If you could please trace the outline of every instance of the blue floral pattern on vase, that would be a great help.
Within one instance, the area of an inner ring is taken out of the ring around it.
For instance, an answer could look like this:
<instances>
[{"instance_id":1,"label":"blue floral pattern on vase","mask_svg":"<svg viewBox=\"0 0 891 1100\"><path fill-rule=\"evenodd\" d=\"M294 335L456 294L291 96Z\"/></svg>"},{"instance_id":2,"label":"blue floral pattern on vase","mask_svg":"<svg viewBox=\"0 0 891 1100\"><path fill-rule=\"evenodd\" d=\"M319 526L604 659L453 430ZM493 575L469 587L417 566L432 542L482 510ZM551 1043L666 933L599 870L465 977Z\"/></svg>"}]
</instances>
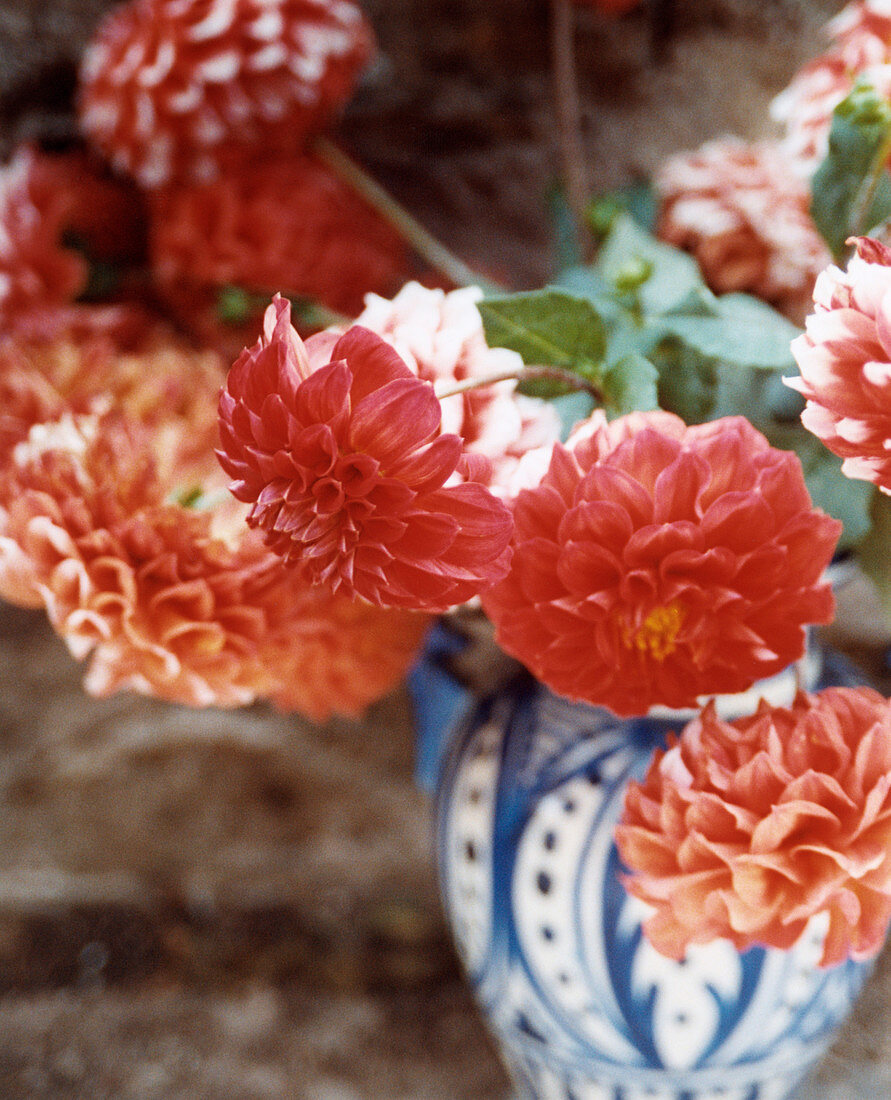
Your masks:
<instances>
[{"instance_id":1,"label":"blue floral pattern on vase","mask_svg":"<svg viewBox=\"0 0 891 1100\"><path fill-rule=\"evenodd\" d=\"M601 709L568 702L526 677L479 704L462 720L453 683L447 705L453 732L441 758L427 746L426 759L439 759L437 794L437 855L444 902L462 963L524 1100L784 1100L820 1056L851 1007L870 966L849 962L827 971L817 968L825 927L817 919L789 952L755 948L740 954L726 940L691 950L682 964L659 955L641 935L646 906L626 893L612 834L628 779L642 777L653 749L679 721L659 718L621 720ZM840 658L827 654L816 685L863 682ZM430 709L429 678L413 685Z\"/></svg>"}]
</instances>

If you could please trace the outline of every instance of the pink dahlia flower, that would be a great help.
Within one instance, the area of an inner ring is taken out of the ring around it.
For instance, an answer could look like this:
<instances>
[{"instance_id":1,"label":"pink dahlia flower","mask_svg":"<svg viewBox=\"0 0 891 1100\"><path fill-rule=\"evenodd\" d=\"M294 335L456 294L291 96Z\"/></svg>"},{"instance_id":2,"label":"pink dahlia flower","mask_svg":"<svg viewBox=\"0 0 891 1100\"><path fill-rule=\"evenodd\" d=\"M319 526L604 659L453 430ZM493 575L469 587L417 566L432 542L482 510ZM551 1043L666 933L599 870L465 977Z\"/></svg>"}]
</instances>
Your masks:
<instances>
[{"instance_id":1,"label":"pink dahlia flower","mask_svg":"<svg viewBox=\"0 0 891 1100\"><path fill-rule=\"evenodd\" d=\"M188 705L238 706L262 697L320 720L336 713L355 715L395 686L417 654L429 620L418 614L371 607L308 585L295 571L282 569L280 562L244 524L240 508L189 508L168 499L170 487L156 464L157 435L112 413L102 417L66 418L34 428L0 478L0 592L15 603L46 607L50 620L76 658L91 657L85 687L96 696L127 689Z\"/></svg>"},{"instance_id":2,"label":"pink dahlia flower","mask_svg":"<svg viewBox=\"0 0 891 1100\"><path fill-rule=\"evenodd\" d=\"M521 371L524 362L513 350L488 347L477 303L484 294L472 286L447 293L412 282L403 287L391 301L368 294L365 308L356 321L385 339L420 379L433 383L442 392L457 382ZM468 451L488 458L492 462L491 491L500 496L509 496L538 478L526 478L526 471L535 466L537 476L544 471L552 446L560 437L560 420L551 403L516 394L516 382L508 380L448 397L441 401L443 430L461 436ZM539 471L535 458L542 458Z\"/></svg>"},{"instance_id":3,"label":"pink dahlia flower","mask_svg":"<svg viewBox=\"0 0 891 1100\"><path fill-rule=\"evenodd\" d=\"M829 915L821 965L872 957L882 945L891 913L891 711L887 700L871 689L831 688L812 696L800 694L791 708L772 708L763 701L755 715L728 723L719 719L712 705L689 724L667 752L657 751L644 782L630 784L616 838L619 852L632 873L625 883L630 892L656 908L644 930L659 952L680 960L689 945L726 937L740 950L756 945L789 949L817 913Z\"/></svg>"},{"instance_id":4,"label":"pink dahlia flower","mask_svg":"<svg viewBox=\"0 0 891 1100\"><path fill-rule=\"evenodd\" d=\"M884 493L891 493L891 249L869 238L861 238L845 272L832 265L819 276L814 292L815 312L806 319L806 332L791 343L801 377L786 379L787 384L804 395L807 403L801 421L833 452L843 458L842 470L847 476L874 482Z\"/></svg>"},{"instance_id":5,"label":"pink dahlia flower","mask_svg":"<svg viewBox=\"0 0 891 1100\"><path fill-rule=\"evenodd\" d=\"M82 258L61 246L62 231L68 227L73 201L69 193L47 183L43 173L37 170L38 156L32 149L23 146L8 165L0 170L0 324L6 329L30 309L65 305L79 295L87 284L87 266Z\"/></svg>"},{"instance_id":6,"label":"pink dahlia flower","mask_svg":"<svg viewBox=\"0 0 891 1100\"><path fill-rule=\"evenodd\" d=\"M234 363L220 399L221 465L233 479L232 493L251 507L248 523L263 530L268 545L309 581L381 604L438 612L470 598L506 573L511 523L509 510L473 478L474 466L466 463L460 437L440 432L440 409L430 384L419 381L388 344L364 328L354 327L338 339L326 332L304 344L290 323L290 304L277 297L266 313L263 337Z\"/></svg>"},{"instance_id":7,"label":"pink dahlia flower","mask_svg":"<svg viewBox=\"0 0 891 1100\"><path fill-rule=\"evenodd\" d=\"M748 143L736 138L725 138L707 143L695 151L668 158L654 178L660 201L657 235L672 244L693 253L710 287L718 293L746 291L770 302L792 318L801 319L807 311L817 274L832 259L809 214L810 192L806 184L797 179L787 158L775 143Z\"/></svg>"},{"instance_id":8,"label":"pink dahlia flower","mask_svg":"<svg viewBox=\"0 0 891 1100\"><path fill-rule=\"evenodd\" d=\"M569 697L604 706L623 716L644 714L653 706L692 707L701 696L738 692L779 671L803 653L807 623L830 621L834 603L830 589L820 578L831 556L842 525L812 507L796 455L773 449L745 418L727 418L691 428L669 413L632 414L608 424L599 410L571 436L566 447L557 445L548 471L537 488L520 491L515 503L514 553L508 577L482 596L500 644L554 690Z\"/></svg>"},{"instance_id":9,"label":"pink dahlia flower","mask_svg":"<svg viewBox=\"0 0 891 1100\"><path fill-rule=\"evenodd\" d=\"M297 151L309 133L323 128L348 100L358 76L374 49L370 26L353 0L282 0L274 4L259 0L132 0L110 13L85 54L80 75L80 117L82 130L117 170L132 176L147 190L176 180L209 181L226 169L257 154Z\"/></svg>"},{"instance_id":10,"label":"pink dahlia flower","mask_svg":"<svg viewBox=\"0 0 891 1100\"><path fill-rule=\"evenodd\" d=\"M159 193L151 205L151 262L158 282L171 300L180 296L182 284L220 287L229 284L255 291L308 297L352 317L360 310L367 291L387 292L396 287L407 265L407 250L399 235L381 216L316 158L307 155L267 160L233 170L214 182L169 188Z\"/></svg>"}]
</instances>

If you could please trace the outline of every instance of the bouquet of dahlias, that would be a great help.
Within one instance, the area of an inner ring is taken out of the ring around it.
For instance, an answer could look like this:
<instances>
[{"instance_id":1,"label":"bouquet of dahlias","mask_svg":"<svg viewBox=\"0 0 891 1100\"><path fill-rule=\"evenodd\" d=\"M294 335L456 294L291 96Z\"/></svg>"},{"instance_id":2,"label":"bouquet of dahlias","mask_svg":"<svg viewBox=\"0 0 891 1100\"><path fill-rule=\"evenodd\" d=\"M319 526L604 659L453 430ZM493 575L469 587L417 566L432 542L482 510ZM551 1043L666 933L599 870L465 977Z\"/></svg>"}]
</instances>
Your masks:
<instances>
[{"instance_id":1,"label":"bouquet of dahlias","mask_svg":"<svg viewBox=\"0 0 891 1100\"><path fill-rule=\"evenodd\" d=\"M19 605L43 608L75 657L89 659L86 688L98 695L125 688L190 705L239 706L260 698L318 719L360 712L395 686L418 656L433 618L472 601L492 622L498 644L556 692L631 717L661 706L701 711L630 795L618 837L632 891L656 908L648 932L667 955L713 937L788 947L817 911L830 914L824 963L876 952L891 914L891 710L874 690L832 689L730 724L718 718L708 699L745 690L800 658L809 626L831 621L834 601L825 570L837 553L855 554L890 599L891 453L891 252L882 239L891 207L891 105L887 99L891 6L878 0L857 0L830 26L834 44L776 102L786 138L750 146L732 137L670 160L646 192L634 189L577 207L578 251L546 289L514 294L462 285L473 277L437 249L324 139L374 48L369 23L351 0L127 0L103 24L83 61L78 99L84 146L64 155L23 148L3 172L0 379L0 594Z\"/></svg>"}]
</instances>

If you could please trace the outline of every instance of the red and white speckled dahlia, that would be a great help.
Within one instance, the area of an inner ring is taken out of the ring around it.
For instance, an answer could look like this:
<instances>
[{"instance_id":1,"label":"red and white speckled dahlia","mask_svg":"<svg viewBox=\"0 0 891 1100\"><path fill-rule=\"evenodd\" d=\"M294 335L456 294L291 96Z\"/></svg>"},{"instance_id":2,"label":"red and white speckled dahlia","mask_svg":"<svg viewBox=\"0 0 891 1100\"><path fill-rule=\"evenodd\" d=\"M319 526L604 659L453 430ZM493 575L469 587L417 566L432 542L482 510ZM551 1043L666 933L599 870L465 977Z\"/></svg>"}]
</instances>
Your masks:
<instances>
[{"instance_id":1,"label":"red and white speckled dahlia","mask_svg":"<svg viewBox=\"0 0 891 1100\"><path fill-rule=\"evenodd\" d=\"M653 179L660 198L658 236L694 254L710 287L718 293L745 291L767 300L798 321L809 309L814 282L820 270L832 259L809 214L810 192L806 184L797 178L786 155L776 143L749 143L736 138L724 138L706 143L697 150L668 157Z\"/></svg>"},{"instance_id":2,"label":"red and white speckled dahlia","mask_svg":"<svg viewBox=\"0 0 891 1100\"><path fill-rule=\"evenodd\" d=\"M396 287L407 265L407 248L394 228L317 158L306 155L271 159L233 169L214 182L169 188L157 194L151 206L151 263L159 285L173 301L181 295L183 285L224 286L229 284L253 291L307 297L352 317L358 312L368 291L387 292Z\"/></svg>"},{"instance_id":3,"label":"red and white speckled dahlia","mask_svg":"<svg viewBox=\"0 0 891 1100\"><path fill-rule=\"evenodd\" d=\"M258 153L295 152L309 133L320 129L341 109L374 48L369 24L352 0L132 0L108 15L85 54L80 73L80 121L85 134L118 170L134 177L144 188L156 188L177 180L210 181L226 168Z\"/></svg>"},{"instance_id":4,"label":"red and white speckled dahlia","mask_svg":"<svg viewBox=\"0 0 891 1100\"><path fill-rule=\"evenodd\" d=\"M891 706L873 689L831 688L812 696L800 694L791 708L772 708L763 702L755 715L725 723L710 706L687 726L666 752L657 751L644 782L630 784L616 838L621 856L632 873L625 882L629 890L657 910L644 926L647 936L662 953L680 960L689 945L726 937L740 950L759 944L787 950L816 914L829 914L821 964L827 966L874 955L882 945L891 913Z\"/></svg>"},{"instance_id":5,"label":"red and white speckled dahlia","mask_svg":"<svg viewBox=\"0 0 891 1100\"><path fill-rule=\"evenodd\" d=\"M845 272L833 265L819 276L814 292L815 312L806 319L806 331L791 344L801 376L785 380L788 385L802 393L807 401L801 422L833 452L843 458L842 470L847 476L874 482L884 493L891 493L891 249L869 238L861 238Z\"/></svg>"},{"instance_id":6,"label":"red and white speckled dahlia","mask_svg":"<svg viewBox=\"0 0 891 1100\"><path fill-rule=\"evenodd\" d=\"M514 506L513 558L508 578L482 595L483 607L494 622L498 643L552 689L571 698L602 705L623 716L643 714L652 706L691 707L703 695L738 692L779 671L803 653L806 623L830 621L833 597L821 576L832 555L842 525L812 507L796 455L773 449L745 418L726 418L691 428L669 413L632 414L608 424L599 411L572 435L566 447L557 444L548 472L537 488L520 491Z\"/></svg>"},{"instance_id":7,"label":"red and white speckled dahlia","mask_svg":"<svg viewBox=\"0 0 891 1100\"><path fill-rule=\"evenodd\" d=\"M504 575L509 560L510 512L474 476L478 464L467 459L459 436L440 433L441 413L431 385L419 380L386 342L357 325L340 337L324 332L304 345L290 322L290 304L278 297L267 311L263 337L234 363L220 399L221 465L234 480L230 488L237 499L252 504L248 522L265 533L267 544L309 581L383 605L438 612L465 601Z\"/></svg>"}]
</instances>

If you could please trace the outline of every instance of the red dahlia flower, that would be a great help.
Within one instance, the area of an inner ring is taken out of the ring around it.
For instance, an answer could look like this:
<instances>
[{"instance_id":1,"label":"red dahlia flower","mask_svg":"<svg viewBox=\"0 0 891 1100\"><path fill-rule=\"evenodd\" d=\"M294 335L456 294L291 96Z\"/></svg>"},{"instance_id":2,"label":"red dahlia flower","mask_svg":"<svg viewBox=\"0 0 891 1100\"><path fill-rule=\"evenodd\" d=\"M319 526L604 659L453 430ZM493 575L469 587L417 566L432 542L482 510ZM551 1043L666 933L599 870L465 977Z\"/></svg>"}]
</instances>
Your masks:
<instances>
[{"instance_id":1,"label":"red dahlia flower","mask_svg":"<svg viewBox=\"0 0 891 1100\"><path fill-rule=\"evenodd\" d=\"M802 377L786 379L787 384L802 393L808 401L801 422L833 452L843 458L842 470L847 476L874 482L884 493L891 493L891 249L869 238L860 238L845 273L833 265L819 276L814 292L815 312L807 318L805 333L792 342L792 350Z\"/></svg>"},{"instance_id":2,"label":"red dahlia flower","mask_svg":"<svg viewBox=\"0 0 891 1100\"><path fill-rule=\"evenodd\" d=\"M430 384L419 381L389 345L367 330L356 326L339 338L326 332L304 344L290 323L290 304L278 297L267 311L263 337L234 363L220 399L221 465L234 480L231 489L236 498L252 505L248 522L265 532L267 544L309 581L359 596L373 603L438 612L466 600L505 575L511 524L509 510L474 479L453 484L457 474L475 472L465 461L460 437L440 434L440 409Z\"/></svg>"},{"instance_id":3,"label":"red dahlia flower","mask_svg":"<svg viewBox=\"0 0 891 1100\"><path fill-rule=\"evenodd\" d=\"M221 287L230 284L253 291L308 297L351 317L360 310L367 291L388 292L397 285L407 262L407 250L400 237L380 215L315 157L305 156L267 160L235 169L212 183L168 188L156 196L151 208L151 262L158 282L173 303L186 285Z\"/></svg>"},{"instance_id":4,"label":"red dahlia flower","mask_svg":"<svg viewBox=\"0 0 891 1100\"><path fill-rule=\"evenodd\" d=\"M728 418L689 428L669 413L633 414L608 424L599 411L562 446L557 445L548 471L538 488L520 491L515 503L514 553L508 578L483 595L483 606L495 624L497 641L556 692L607 707L622 716L643 714L656 704L677 708L694 706L700 696L738 692L781 670L803 653L806 623L830 621L833 598L821 575L831 556L842 525L812 507L796 455L773 449L745 418Z\"/></svg>"},{"instance_id":5,"label":"red dahlia flower","mask_svg":"<svg viewBox=\"0 0 891 1100\"><path fill-rule=\"evenodd\" d=\"M295 571L285 570L258 537L224 507L191 509L167 499L171 486L160 474L156 460L157 432L110 414L102 417L70 418L34 428L0 478L0 590L7 599L29 606L45 605L52 623L76 658L91 657L85 688L98 696L125 688L191 706L237 706L263 697L319 720L335 712L354 715L393 688L415 658L428 622L425 616L376 608L307 585Z\"/></svg>"},{"instance_id":6,"label":"red dahlia flower","mask_svg":"<svg viewBox=\"0 0 891 1100\"><path fill-rule=\"evenodd\" d=\"M707 143L695 151L672 156L661 167L654 180L660 199L658 236L694 254L710 287L718 293L746 291L770 302L798 321L808 310L816 276L831 258L809 214L810 194L808 186L797 178L788 159L775 143L747 143L737 138L725 138Z\"/></svg>"},{"instance_id":7,"label":"red dahlia flower","mask_svg":"<svg viewBox=\"0 0 891 1100\"><path fill-rule=\"evenodd\" d=\"M372 32L359 7L350 0L132 0L109 14L85 55L80 74L80 114L83 131L118 170L132 176L145 188L154 189L175 180L209 181L221 171L258 153L295 152L310 132L321 129L342 108L373 49Z\"/></svg>"},{"instance_id":8,"label":"red dahlia flower","mask_svg":"<svg viewBox=\"0 0 891 1100\"><path fill-rule=\"evenodd\" d=\"M74 197L66 191L48 183L38 166L39 160L35 151L25 146L18 151L11 162L0 170L0 325L7 328L31 309L66 305L81 293L87 282L87 266L82 258L62 247L61 240L64 229L69 227Z\"/></svg>"},{"instance_id":9,"label":"red dahlia flower","mask_svg":"<svg viewBox=\"0 0 891 1100\"><path fill-rule=\"evenodd\" d=\"M712 705L688 725L667 752L657 751L644 782L630 784L616 838L620 853L632 873L625 885L657 910L644 927L648 937L660 952L680 960L688 945L726 937L741 951L756 944L789 949L815 914L829 914L821 964L826 966L874 955L882 945L891 912L891 711L887 700L871 689L830 688L814 696L800 694L791 708L772 708L763 702L755 715L728 723L719 719Z\"/></svg>"}]
</instances>

